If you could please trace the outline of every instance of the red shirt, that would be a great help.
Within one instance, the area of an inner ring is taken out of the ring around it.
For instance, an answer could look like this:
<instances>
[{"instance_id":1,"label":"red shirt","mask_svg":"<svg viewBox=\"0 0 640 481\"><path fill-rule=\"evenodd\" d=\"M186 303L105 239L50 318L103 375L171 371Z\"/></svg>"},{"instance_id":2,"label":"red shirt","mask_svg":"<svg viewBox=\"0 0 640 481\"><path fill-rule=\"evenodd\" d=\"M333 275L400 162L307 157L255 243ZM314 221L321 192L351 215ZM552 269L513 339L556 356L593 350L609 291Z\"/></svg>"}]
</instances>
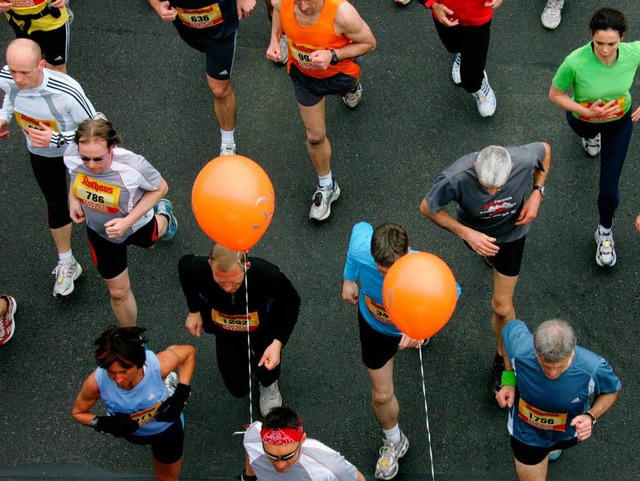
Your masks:
<instances>
[{"instance_id":1,"label":"red shirt","mask_svg":"<svg viewBox=\"0 0 640 481\"><path fill-rule=\"evenodd\" d=\"M466 26L477 26L482 25L491 20L494 9L483 6L487 0L427 0L422 3L429 9L434 3L438 3L447 7L453 11L453 15L448 16L453 20L459 20L459 25ZM435 19L435 12L432 11Z\"/></svg>"}]
</instances>

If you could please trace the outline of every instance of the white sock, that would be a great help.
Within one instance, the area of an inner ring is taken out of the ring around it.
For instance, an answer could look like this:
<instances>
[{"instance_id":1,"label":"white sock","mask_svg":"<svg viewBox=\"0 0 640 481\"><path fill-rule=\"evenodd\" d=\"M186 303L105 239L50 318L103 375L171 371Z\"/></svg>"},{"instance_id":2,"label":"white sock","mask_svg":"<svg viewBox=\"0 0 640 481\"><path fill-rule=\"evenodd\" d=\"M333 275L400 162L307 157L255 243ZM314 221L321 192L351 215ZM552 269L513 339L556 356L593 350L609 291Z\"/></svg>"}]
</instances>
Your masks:
<instances>
[{"instance_id":1,"label":"white sock","mask_svg":"<svg viewBox=\"0 0 640 481\"><path fill-rule=\"evenodd\" d=\"M600 225L599 228L600 233L603 235L609 235L611 232L612 228L604 228L604 227Z\"/></svg>"},{"instance_id":2,"label":"white sock","mask_svg":"<svg viewBox=\"0 0 640 481\"><path fill-rule=\"evenodd\" d=\"M221 143L226 144L231 144L235 143L234 136L235 129L230 131L227 131L220 129L221 135Z\"/></svg>"},{"instance_id":3,"label":"white sock","mask_svg":"<svg viewBox=\"0 0 640 481\"><path fill-rule=\"evenodd\" d=\"M331 170L326 176L318 176L318 185L321 187L332 187L333 183L333 179Z\"/></svg>"},{"instance_id":4,"label":"white sock","mask_svg":"<svg viewBox=\"0 0 640 481\"><path fill-rule=\"evenodd\" d=\"M73 264L75 261L71 249L70 251L62 253L58 253L59 261L60 262L66 264Z\"/></svg>"},{"instance_id":5,"label":"white sock","mask_svg":"<svg viewBox=\"0 0 640 481\"><path fill-rule=\"evenodd\" d=\"M401 440L401 431L398 424L397 423L394 427L389 430L383 430L386 440L391 442L395 444L399 443Z\"/></svg>"}]
</instances>

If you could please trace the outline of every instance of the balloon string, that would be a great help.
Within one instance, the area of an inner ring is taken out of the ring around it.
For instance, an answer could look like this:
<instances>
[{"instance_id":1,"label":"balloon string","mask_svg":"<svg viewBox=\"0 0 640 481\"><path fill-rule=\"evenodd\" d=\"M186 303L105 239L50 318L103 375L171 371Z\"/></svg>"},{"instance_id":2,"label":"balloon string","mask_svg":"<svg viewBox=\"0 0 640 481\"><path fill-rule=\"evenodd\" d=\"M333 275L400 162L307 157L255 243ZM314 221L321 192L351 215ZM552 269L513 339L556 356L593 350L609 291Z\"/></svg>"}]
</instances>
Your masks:
<instances>
[{"instance_id":1,"label":"balloon string","mask_svg":"<svg viewBox=\"0 0 640 481\"><path fill-rule=\"evenodd\" d=\"M422 387L424 402L426 425L430 458L431 468L432 481L435 481L434 463L433 456L429 419L428 410L427 397L425 376L424 369L422 351L421 347L418 349L419 353L420 365L422 381Z\"/></svg>"},{"instance_id":2,"label":"balloon string","mask_svg":"<svg viewBox=\"0 0 640 481\"><path fill-rule=\"evenodd\" d=\"M242 266L244 270L245 297L246 311L246 319L248 354L248 366L249 398L249 406L250 424L253 424L253 410L252 387L252 365L251 352L250 329L249 306L248 281L247 274L247 253L243 251L243 259Z\"/></svg>"}]
</instances>

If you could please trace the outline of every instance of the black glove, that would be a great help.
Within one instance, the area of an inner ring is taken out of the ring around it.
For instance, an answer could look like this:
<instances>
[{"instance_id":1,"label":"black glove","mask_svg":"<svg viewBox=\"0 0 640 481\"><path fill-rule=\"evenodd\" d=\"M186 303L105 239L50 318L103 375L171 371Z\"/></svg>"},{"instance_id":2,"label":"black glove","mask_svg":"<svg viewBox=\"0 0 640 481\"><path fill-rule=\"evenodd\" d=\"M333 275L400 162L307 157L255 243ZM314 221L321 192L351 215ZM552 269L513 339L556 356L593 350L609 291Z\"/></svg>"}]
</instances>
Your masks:
<instances>
[{"instance_id":1,"label":"black glove","mask_svg":"<svg viewBox=\"0 0 640 481\"><path fill-rule=\"evenodd\" d=\"M173 422L177 420L184 409L188 398L190 396L191 390L190 386L185 384L180 383L177 386L173 395L164 401L158 410L158 413L155 418L157 421L164 422Z\"/></svg>"},{"instance_id":2,"label":"black glove","mask_svg":"<svg viewBox=\"0 0 640 481\"><path fill-rule=\"evenodd\" d=\"M139 428L138 422L130 418L130 414L120 413L115 413L109 416L100 416L96 417L95 425L93 426L96 431L103 433L108 433L113 435L116 437L122 437L126 435L131 434Z\"/></svg>"}]
</instances>

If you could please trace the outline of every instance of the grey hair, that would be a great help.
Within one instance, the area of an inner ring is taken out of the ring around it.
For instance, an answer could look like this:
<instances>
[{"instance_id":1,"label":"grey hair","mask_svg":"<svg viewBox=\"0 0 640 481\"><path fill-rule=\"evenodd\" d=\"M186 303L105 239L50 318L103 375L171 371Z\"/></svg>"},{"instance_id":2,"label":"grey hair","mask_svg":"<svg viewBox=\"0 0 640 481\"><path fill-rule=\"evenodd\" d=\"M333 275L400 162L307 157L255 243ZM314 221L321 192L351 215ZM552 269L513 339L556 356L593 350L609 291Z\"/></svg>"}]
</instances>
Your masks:
<instances>
[{"instance_id":1,"label":"grey hair","mask_svg":"<svg viewBox=\"0 0 640 481\"><path fill-rule=\"evenodd\" d=\"M475 161L475 167L479 181L483 186L491 188L499 188L506 184L512 169L512 161L509 152L503 147L491 145L481 150L478 154Z\"/></svg>"},{"instance_id":2,"label":"grey hair","mask_svg":"<svg viewBox=\"0 0 640 481\"><path fill-rule=\"evenodd\" d=\"M553 319L545 321L539 325L534 334L534 346L537 353L544 361L551 363L555 363L569 358L574 351L576 344L576 335L574 330L568 322L558 319Z\"/></svg>"}]
</instances>

